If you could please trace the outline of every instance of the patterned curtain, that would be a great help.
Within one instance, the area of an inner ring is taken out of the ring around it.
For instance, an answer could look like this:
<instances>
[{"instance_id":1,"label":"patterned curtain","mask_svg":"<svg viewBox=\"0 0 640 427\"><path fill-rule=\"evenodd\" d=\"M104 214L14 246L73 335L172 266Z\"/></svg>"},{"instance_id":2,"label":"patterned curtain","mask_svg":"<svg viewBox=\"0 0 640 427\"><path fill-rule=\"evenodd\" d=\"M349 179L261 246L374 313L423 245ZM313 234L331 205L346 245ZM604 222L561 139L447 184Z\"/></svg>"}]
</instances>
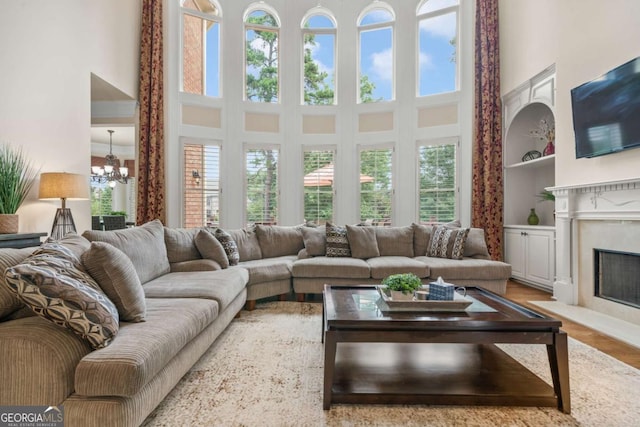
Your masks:
<instances>
[{"instance_id":1,"label":"patterned curtain","mask_svg":"<svg viewBox=\"0 0 640 427\"><path fill-rule=\"evenodd\" d=\"M138 159L138 184L136 221L140 224L159 218L165 224L165 177L164 154L164 120L163 97L163 19L162 0L142 0L142 13L140 63L139 101L140 105L140 135Z\"/></svg>"},{"instance_id":2,"label":"patterned curtain","mask_svg":"<svg viewBox=\"0 0 640 427\"><path fill-rule=\"evenodd\" d=\"M489 251L493 260L501 260L503 256L503 186L502 153L502 122L500 90L500 80L498 12L498 0L476 0L475 69L475 139L473 147L472 221L472 226L484 229Z\"/></svg>"}]
</instances>

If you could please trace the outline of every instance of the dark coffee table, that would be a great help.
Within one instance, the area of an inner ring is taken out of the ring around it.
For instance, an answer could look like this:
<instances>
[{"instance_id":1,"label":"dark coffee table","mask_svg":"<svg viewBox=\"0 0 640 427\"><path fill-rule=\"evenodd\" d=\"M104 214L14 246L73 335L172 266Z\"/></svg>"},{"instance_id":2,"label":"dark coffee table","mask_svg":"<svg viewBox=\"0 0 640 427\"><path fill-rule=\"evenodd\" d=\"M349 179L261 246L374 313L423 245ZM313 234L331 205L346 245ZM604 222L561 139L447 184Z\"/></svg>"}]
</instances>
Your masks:
<instances>
[{"instance_id":1,"label":"dark coffee table","mask_svg":"<svg viewBox=\"0 0 640 427\"><path fill-rule=\"evenodd\" d=\"M463 312L382 312L376 302L379 297L376 287L367 285L353 286L325 285L323 310L324 372L324 409L329 409L332 403L469 405L551 406L570 414L569 368L566 333L560 329L561 321L543 315L481 288L467 286L467 295L475 302ZM553 388L497 347L495 343L538 344L546 345L553 382Z\"/></svg>"}]
</instances>

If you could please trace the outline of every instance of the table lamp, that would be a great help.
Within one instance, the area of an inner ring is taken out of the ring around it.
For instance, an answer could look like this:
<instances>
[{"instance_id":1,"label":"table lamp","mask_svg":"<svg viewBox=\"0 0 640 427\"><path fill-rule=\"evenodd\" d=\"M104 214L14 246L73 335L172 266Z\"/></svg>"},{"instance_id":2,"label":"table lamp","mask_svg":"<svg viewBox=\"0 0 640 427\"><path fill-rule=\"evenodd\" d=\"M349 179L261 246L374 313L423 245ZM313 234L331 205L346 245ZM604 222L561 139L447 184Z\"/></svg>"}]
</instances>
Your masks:
<instances>
[{"instance_id":1,"label":"table lamp","mask_svg":"<svg viewBox=\"0 0 640 427\"><path fill-rule=\"evenodd\" d=\"M60 172L50 172L40 174L39 199L61 199L62 207L57 209L51 232L51 238L57 241L70 232L76 232L75 225L70 208L66 208L66 199L88 199L89 195L89 185L84 175Z\"/></svg>"}]
</instances>

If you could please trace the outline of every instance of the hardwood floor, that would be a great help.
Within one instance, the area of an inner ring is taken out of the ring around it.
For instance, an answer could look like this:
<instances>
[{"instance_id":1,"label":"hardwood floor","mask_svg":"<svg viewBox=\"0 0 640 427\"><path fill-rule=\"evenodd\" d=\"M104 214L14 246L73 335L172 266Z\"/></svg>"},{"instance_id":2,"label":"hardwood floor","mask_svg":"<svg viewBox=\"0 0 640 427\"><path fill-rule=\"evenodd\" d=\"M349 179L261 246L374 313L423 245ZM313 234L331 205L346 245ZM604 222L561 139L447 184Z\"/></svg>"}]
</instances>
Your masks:
<instances>
[{"instance_id":1,"label":"hardwood floor","mask_svg":"<svg viewBox=\"0 0 640 427\"><path fill-rule=\"evenodd\" d=\"M562 329L566 331L569 336L593 347L613 357L640 370L640 349L615 339L558 315L544 310L539 307L528 303L528 301L539 301L552 300L551 294L510 280L508 283L506 297L523 305L563 321L563 325Z\"/></svg>"}]
</instances>

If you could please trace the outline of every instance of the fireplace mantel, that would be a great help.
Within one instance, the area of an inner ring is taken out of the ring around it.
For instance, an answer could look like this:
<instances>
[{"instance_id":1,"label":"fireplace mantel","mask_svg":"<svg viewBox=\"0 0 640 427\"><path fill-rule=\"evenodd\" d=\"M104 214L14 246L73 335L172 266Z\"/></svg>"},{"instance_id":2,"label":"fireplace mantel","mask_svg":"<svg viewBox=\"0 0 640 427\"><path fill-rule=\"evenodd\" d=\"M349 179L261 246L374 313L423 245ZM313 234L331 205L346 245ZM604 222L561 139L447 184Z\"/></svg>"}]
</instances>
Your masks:
<instances>
[{"instance_id":1,"label":"fireplace mantel","mask_svg":"<svg viewBox=\"0 0 640 427\"><path fill-rule=\"evenodd\" d=\"M579 257L578 251L579 231L578 224L580 220L625 221L640 221L640 177L633 179L552 187L547 189L555 195L556 223L556 279L554 283L554 298L567 304L575 305L579 303L578 299ZM640 253L640 239L638 243Z\"/></svg>"}]
</instances>

